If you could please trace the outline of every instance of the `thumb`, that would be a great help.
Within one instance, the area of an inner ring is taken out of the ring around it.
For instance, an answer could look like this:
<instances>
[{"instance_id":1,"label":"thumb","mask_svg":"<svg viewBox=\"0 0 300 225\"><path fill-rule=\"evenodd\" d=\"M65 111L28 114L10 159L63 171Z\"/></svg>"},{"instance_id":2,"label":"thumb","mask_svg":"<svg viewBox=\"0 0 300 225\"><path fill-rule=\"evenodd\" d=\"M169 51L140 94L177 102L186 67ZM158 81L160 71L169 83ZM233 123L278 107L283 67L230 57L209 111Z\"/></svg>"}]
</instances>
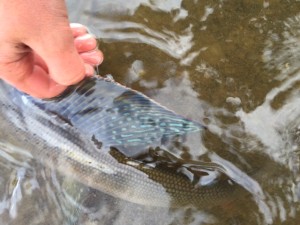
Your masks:
<instances>
[{"instance_id":1,"label":"thumb","mask_svg":"<svg viewBox=\"0 0 300 225\"><path fill-rule=\"evenodd\" d=\"M71 29L69 26L68 21L64 26L58 27L54 29L47 29L47 34L43 35L40 41L36 42L31 45L32 49L42 58L47 66L49 75L50 78L57 83L63 85L69 85L74 84L82 80L85 76L85 68L84 63L82 59L78 53L74 45L74 40Z\"/></svg>"}]
</instances>

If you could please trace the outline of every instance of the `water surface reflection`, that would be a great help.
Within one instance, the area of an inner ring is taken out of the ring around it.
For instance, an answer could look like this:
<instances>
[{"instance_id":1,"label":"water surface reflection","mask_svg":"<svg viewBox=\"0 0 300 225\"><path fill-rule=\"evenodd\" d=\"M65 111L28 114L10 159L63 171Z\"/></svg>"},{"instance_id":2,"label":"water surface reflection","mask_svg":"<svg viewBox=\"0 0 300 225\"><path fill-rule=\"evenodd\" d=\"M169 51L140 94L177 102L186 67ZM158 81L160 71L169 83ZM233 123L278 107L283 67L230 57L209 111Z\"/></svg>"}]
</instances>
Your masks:
<instances>
[{"instance_id":1,"label":"water surface reflection","mask_svg":"<svg viewBox=\"0 0 300 225\"><path fill-rule=\"evenodd\" d=\"M68 0L71 20L86 24L99 39L100 47L106 56L105 61L99 69L101 75L112 74L116 81L138 90L178 113L204 124L209 128L202 138L194 137L186 141L188 149L172 151L175 155L185 160L208 160L222 165L225 173L247 191L248 195L243 195L228 206L221 206L211 210L154 208L138 205L110 197L82 185L76 184L35 162L25 152L7 153L4 148L1 154L1 196L0 211L2 224L22 224L26 221L31 224L208 224L298 224L300 207L299 203L300 191L299 163L300 139L300 102L299 98L300 72L300 2L295 0L287 2L277 1L236 1L140 0L116 1L102 0L92 0L78 1ZM38 210L43 212L36 216ZM30 203L31 208L26 207Z\"/></svg>"}]
</instances>

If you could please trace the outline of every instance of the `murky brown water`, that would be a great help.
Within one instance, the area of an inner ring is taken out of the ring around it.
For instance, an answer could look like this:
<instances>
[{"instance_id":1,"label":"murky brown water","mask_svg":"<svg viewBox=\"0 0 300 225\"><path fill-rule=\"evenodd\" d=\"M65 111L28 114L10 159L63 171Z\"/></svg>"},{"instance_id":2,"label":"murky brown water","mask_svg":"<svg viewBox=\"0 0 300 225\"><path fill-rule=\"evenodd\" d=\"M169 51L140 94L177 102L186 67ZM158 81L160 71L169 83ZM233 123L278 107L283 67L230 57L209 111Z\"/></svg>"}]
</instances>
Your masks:
<instances>
[{"instance_id":1,"label":"murky brown water","mask_svg":"<svg viewBox=\"0 0 300 225\"><path fill-rule=\"evenodd\" d=\"M228 205L217 207L210 210L150 208L122 201L89 189L73 182L38 164L23 152L9 154L1 153L0 164L1 170L0 183L2 191L0 202L1 224L155 224L168 225L197 224L284 224L288 225L299 224L300 216L300 92L300 2L296 0L290 1L256 1L140 0L84 0L80 1L68 0L71 20L86 24L99 39L99 44L105 55L105 62L98 68L101 75L112 74L115 80L130 87L140 91L178 113L207 125L208 131L204 132L202 139L189 140L188 151L174 153L184 159L209 160L223 165L228 176L245 188L248 194L240 196ZM75 202L84 204L79 208Z\"/></svg>"}]
</instances>

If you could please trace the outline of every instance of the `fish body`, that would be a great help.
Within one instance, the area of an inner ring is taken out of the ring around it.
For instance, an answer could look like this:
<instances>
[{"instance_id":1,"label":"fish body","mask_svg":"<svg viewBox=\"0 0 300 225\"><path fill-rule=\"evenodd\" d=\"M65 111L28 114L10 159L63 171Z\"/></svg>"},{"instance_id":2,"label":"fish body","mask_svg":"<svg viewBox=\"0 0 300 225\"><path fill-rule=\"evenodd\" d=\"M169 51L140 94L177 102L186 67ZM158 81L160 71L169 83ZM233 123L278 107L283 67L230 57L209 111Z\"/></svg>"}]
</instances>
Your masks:
<instances>
[{"instance_id":1,"label":"fish body","mask_svg":"<svg viewBox=\"0 0 300 225\"><path fill-rule=\"evenodd\" d=\"M185 176L165 168L155 168L139 162L115 150L124 148L130 149L160 145L164 140L177 135L183 135L189 132L200 132L204 127L200 124L182 117L163 107L142 94L111 81L101 78L88 78L79 84L73 87L60 97L48 100L35 99L20 92L4 82L0 81L0 143L28 150L35 158L71 177L89 186L115 197L139 204L164 207L177 207L183 205L195 205L205 208L227 200L234 194L235 184L225 179L209 185L201 186L195 185Z\"/></svg>"}]
</instances>

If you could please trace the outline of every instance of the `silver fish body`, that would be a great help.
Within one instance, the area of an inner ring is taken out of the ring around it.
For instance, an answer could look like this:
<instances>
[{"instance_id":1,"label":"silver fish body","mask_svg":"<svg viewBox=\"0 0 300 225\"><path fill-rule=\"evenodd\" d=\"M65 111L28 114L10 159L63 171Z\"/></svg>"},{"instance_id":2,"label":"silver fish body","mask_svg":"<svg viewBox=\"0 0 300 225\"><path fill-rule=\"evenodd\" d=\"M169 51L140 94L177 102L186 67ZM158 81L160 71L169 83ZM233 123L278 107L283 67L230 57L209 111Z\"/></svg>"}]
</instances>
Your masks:
<instances>
[{"instance_id":1,"label":"silver fish body","mask_svg":"<svg viewBox=\"0 0 300 225\"><path fill-rule=\"evenodd\" d=\"M137 92L110 81L100 78L90 78L70 90L61 97L50 100L43 100L35 99L16 90L4 82L0 81L0 105L1 109L0 118L0 143L28 150L36 159L85 184L115 197L139 204L154 206L169 207L194 204L205 208L210 205L215 205L233 196L236 185L226 180L206 186L196 186L184 175L175 173L165 169L159 169L148 166L121 154L114 154L115 149L125 147L129 149L144 146L158 145L165 139L177 135L182 135L188 132L194 132L203 130L202 125L178 115L157 104L145 96Z\"/></svg>"}]
</instances>

